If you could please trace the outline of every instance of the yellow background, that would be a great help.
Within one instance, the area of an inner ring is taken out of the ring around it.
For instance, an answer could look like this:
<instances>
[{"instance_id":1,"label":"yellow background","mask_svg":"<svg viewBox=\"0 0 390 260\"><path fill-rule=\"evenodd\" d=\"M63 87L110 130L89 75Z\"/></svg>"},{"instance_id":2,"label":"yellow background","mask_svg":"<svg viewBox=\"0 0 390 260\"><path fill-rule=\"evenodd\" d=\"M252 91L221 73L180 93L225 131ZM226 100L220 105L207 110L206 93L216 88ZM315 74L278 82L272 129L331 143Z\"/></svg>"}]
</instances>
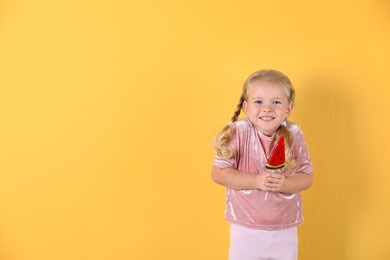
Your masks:
<instances>
[{"instance_id":1,"label":"yellow background","mask_svg":"<svg viewBox=\"0 0 390 260\"><path fill-rule=\"evenodd\" d=\"M214 133L229 121L239 97L242 83L251 72L263 68L273 68L285 72L296 86L297 100L291 119L302 126L315 167L315 185L303 193L305 224L299 228L301 260L323 259L389 259L390 215L389 135L390 5L386 0L348 1L265 1L261 0L227 1L182 1L176 0L102 1L2 0L0 6L0 260L201 259L227 259L229 225L223 220L224 204L224 188L210 181L210 169L214 154L210 144Z\"/></svg>"}]
</instances>

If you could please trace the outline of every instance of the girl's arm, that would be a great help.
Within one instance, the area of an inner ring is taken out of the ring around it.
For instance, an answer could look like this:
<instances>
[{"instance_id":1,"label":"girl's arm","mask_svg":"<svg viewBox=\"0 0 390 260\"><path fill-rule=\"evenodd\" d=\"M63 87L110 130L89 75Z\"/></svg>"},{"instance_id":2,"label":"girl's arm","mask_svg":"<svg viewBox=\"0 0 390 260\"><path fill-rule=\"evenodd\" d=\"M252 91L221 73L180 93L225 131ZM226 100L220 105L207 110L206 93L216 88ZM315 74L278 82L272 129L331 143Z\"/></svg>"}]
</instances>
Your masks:
<instances>
[{"instance_id":1,"label":"girl's arm","mask_svg":"<svg viewBox=\"0 0 390 260\"><path fill-rule=\"evenodd\" d=\"M292 194L297 193L306 189L310 188L313 182L313 173L306 174L304 173L296 173L292 176L286 177L280 172L274 172L272 173L268 173L265 178L265 182L264 186L266 191L276 192L280 192Z\"/></svg>"},{"instance_id":2,"label":"girl's arm","mask_svg":"<svg viewBox=\"0 0 390 260\"><path fill-rule=\"evenodd\" d=\"M235 169L231 168L221 168L213 165L212 167L211 174L213 181L217 183L230 189L239 190L251 190L260 189L265 190L264 182L264 178L266 174L260 174L258 175L250 173L241 172Z\"/></svg>"}]
</instances>

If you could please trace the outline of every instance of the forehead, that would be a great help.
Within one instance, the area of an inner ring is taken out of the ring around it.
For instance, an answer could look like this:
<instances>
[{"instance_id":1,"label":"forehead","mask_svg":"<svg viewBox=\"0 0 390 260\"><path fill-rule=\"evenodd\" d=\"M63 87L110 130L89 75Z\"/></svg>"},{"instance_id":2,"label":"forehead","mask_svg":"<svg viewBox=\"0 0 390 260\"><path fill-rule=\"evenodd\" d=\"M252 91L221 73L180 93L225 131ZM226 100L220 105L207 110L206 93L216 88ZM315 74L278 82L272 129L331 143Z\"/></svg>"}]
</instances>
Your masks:
<instances>
[{"instance_id":1,"label":"forehead","mask_svg":"<svg viewBox=\"0 0 390 260\"><path fill-rule=\"evenodd\" d=\"M274 83L261 80L257 80L249 84L246 92L248 98L249 97L255 98L258 97L272 97L287 98L288 100L289 95L289 91L283 84L279 83Z\"/></svg>"}]
</instances>

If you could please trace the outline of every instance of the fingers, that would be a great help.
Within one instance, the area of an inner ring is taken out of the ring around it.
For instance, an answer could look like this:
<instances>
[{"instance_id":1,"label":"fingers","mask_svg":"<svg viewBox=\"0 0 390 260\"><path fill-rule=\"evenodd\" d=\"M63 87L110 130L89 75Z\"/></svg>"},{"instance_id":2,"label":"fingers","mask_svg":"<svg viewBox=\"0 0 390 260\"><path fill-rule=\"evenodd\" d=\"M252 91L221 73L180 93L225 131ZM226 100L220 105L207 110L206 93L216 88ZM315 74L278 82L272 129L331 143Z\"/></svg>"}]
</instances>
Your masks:
<instances>
[{"instance_id":1,"label":"fingers","mask_svg":"<svg viewBox=\"0 0 390 260\"><path fill-rule=\"evenodd\" d=\"M266 183L277 183L281 182L284 178L285 177L281 174L276 174L270 173L272 174L266 175L264 179Z\"/></svg>"},{"instance_id":2,"label":"fingers","mask_svg":"<svg viewBox=\"0 0 390 260\"><path fill-rule=\"evenodd\" d=\"M269 172L267 175L267 177L270 177L276 179L280 179L284 178L284 174L277 172Z\"/></svg>"},{"instance_id":3,"label":"fingers","mask_svg":"<svg viewBox=\"0 0 390 260\"><path fill-rule=\"evenodd\" d=\"M269 191L276 192L280 191L284 183L285 177L283 174L275 172L271 172L273 173L267 173L267 174L264 178L263 186L264 186L266 191Z\"/></svg>"}]
</instances>

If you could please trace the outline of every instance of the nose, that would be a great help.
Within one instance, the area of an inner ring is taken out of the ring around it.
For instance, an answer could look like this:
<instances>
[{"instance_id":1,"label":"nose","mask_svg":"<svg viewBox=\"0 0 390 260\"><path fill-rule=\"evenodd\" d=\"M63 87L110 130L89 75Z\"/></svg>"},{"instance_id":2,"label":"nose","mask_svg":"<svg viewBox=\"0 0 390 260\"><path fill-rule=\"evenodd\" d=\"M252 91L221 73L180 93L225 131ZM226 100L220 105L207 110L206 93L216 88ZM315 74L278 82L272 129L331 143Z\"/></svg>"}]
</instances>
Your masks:
<instances>
[{"instance_id":1,"label":"nose","mask_svg":"<svg viewBox=\"0 0 390 260\"><path fill-rule=\"evenodd\" d=\"M267 105L264 105L262 109L264 113L265 112L271 112L271 108Z\"/></svg>"}]
</instances>

